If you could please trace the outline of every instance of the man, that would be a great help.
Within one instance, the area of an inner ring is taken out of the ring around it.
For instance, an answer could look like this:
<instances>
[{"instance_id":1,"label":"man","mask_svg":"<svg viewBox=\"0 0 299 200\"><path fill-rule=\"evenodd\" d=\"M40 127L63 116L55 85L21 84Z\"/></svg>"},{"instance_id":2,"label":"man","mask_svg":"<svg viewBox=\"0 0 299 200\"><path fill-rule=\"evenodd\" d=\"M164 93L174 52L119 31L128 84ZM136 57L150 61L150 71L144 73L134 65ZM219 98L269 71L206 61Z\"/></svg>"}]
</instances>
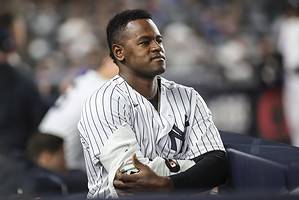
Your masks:
<instances>
[{"instance_id":1,"label":"man","mask_svg":"<svg viewBox=\"0 0 299 200\"><path fill-rule=\"evenodd\" d=\"M166 70L164 49L162 43L163 39L158 29L152 20L150 14L143 10L128 10L120 13L111 19L107 27L107 38L111 56L119 68L119 74L112 79L95 92L86 102L81 115L81 119L78 126L84 151L89 181L89 191L88 198L107 197L114 196L111 187L111 175L113 179L113 186L117 189L118 195L130 193L149 192L161 192L178 191L190 189L197 191L222 184L226 179L227 171L225 151L217 129L214 124L209 110L201 97L194 89L183 86L167 80L159 76ZM171 172L170 176L166 173L156 173L151 161L155 162L158 157L166 159L165 163ZM175 160L191 160L195 165L189 165L185 170L175 169L177 164ZM136 142L135 153L131 160L119 159L135 147L135 143L125 138L133 138ZM114 166L121 168L115 175ZM132 164L128 173L124 168ZM145 158L149 159L144 162L139 162Z\"/></svg>"},{"instance_id":2,"label":"man","mask_svg":"<svg viewBox=\"0 0 299 200\"><path fill-rule=\"evenodd\" d=\"M14 33L12 28L14 21L13 17L10 13L0 14L0 154L7 156L18 156L24 152L26 143L31 134L35 131L46 109L45 105L34 82L24 75L25 74L18 70L16 66L12 66L9 63L9 57L15 50L15 46L14 44L15 38L13 37Z\"/></svg>"},{"instance_id":3,"label":"man","mask_svg":"<svg viewBox=\"0 0 299 200\"><path fill-rule=\"evenodd\" d=\"M85 164L83 155L83 151L80 143L79 132L78 134L77 124L80 118L80 112L85 100L92 92L103 84L117 73L118 69L110 58L102 56L103 60L99 67L95 70L91 69L88 70L83 74L77 77L74 81L73 85L68 88L65 94L62 94L57 100L54 106L50 108L42 120L39 126L39 130L42 132L46 132L61 137L65 140L65 152L67 168L72 169L80 169L85 171Z\"/></svg>"}]
</instances>

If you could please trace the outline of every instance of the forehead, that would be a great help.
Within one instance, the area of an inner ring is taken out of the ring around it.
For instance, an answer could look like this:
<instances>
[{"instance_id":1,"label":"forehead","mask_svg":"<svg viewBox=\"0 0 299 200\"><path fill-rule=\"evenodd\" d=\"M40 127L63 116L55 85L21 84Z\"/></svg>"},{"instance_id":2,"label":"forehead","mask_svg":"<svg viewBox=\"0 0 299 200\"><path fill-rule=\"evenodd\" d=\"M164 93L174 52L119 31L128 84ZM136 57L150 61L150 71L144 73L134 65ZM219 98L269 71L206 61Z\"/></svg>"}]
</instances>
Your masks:
<instances>
[{"instance_id":1,"label":"forehead","mask_svg":"<svg viewBox=\"0 0 299 200\"><path fill-rule=\"evenodd\" d=\"M135 20L128 23L123 33L124 33L124 36L128 38L126 39L131 39L135 38L138 39L139 37L146 36L151 36L156 37L154 36L160 35L160 33L157 27L154 22L150 19L137 19L139 20Z\"/></svg>"}]
</instances>

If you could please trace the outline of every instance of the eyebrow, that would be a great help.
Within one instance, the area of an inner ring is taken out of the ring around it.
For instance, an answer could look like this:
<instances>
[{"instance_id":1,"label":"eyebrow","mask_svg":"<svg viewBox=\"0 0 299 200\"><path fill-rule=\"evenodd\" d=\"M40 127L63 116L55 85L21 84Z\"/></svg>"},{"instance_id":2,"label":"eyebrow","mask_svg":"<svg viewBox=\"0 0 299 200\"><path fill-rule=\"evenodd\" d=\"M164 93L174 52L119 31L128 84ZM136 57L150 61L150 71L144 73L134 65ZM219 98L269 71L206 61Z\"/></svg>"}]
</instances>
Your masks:
<instances>
[{"instance_id":1,"label":"eyebrow","mask_svg":"<svg viewBox=\"0 0 299 200\"><path fill-rule=\"evenodd\" d=\"M151 37L149 36L142 36L136 39L139 41L149 39L151 39Z\"/></svg>"},{"instance_id":2,"label":"eyebrow","mask_svg":"<svg viewBox=\"0 0 299 200\"><path fill-rule=\"evenodd\" d=\"M139 41L147 39L152 39L152 37L150 36L142 36L136 39ZM154 38L163 38L162 35L158 35Z\"/></svg>"}]
</instances>

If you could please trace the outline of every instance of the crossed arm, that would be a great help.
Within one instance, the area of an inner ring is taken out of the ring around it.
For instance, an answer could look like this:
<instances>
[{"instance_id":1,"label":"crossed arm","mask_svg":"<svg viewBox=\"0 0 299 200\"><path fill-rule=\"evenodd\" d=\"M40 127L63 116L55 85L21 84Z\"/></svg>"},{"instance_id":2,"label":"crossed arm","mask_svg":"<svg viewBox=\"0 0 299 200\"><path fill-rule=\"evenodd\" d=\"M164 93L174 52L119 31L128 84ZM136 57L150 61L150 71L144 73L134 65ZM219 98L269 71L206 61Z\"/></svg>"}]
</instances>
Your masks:
<instances>
[{"instance_id":1,"label":"crossed arm","mask_svg":"<svg viewBox=\"0 0 299 200\"><path fill-rule=\"evenodd\" d=\"M133 158L133 162L136 168L139 169L139 172L131 175L125 174L120 173L122 172L117 172L113 184L116 189L127 194L153 191L158 192L166 192L182 190L192 190L201 191L206 189L211 188L224 183L228 175L228 169L226 155L224 151L218 150L208 152L193 159L196 164L192 167L185 171L175 175L168 176L159 176L152 171L148 166L140 163L134 154Z\"/></svg>"}]
</instances>

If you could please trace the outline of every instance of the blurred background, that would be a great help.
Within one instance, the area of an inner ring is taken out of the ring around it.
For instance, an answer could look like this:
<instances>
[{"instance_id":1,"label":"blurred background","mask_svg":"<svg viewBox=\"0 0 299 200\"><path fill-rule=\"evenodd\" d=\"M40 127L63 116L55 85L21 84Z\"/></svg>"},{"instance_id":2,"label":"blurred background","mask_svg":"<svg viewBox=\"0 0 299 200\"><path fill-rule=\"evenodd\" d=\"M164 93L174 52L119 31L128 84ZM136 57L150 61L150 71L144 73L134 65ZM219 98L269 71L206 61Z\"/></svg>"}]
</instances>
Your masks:
<instances>
[{"instance_id":1,"label":"blurred background","mask_svg":"<svg viewBox=\"0 0 299 200\"><path fill-rule=\"evenodd\" d=\"M146 9L153 15L154 19L164 38L164 45L167 57L167 71L163 76L182 84L193 87L203 96L212 112L217 127L221 130L254 136L294 145L299 146L299 45L299 17L298 0L192 0L40 0L0 0L1 27L0 36L4 38L7 31L12 34L10 51L2 49L7 46L6 40L1 44L1 51L8 52L6 61L16 70L32 81L37 88L42 100L43 108L36 123L40 121L44 113L54 105L59 96L63 95L77 77L83 74L90 69L96 69L108 53L106 42L105 28L109 18L119 11L126 9L141 8ZM9 89L11 85L9 80L1 85ZM9 120L7 115L0 115L1 119ZM6 108L3 103L0 113ZM1 144L5 143L5 139L1 139Z\"/></svg>"},{"instance_id":2,"label":"blurred background","mask_svg":"<svg viewBox=\"0 0 299 200\"><path fill-rule=\"evenodd\" d=\"M74 0L1 0L0 12L10 12L15 16L13 26L15 36L16 50L8 59L11 63L32 76L49 108L71 81L86 69L95 65L102 54L107 54L105 32L107 21L115 12L129 8L145 8L152 13L165 39L164 45L166 49L168 68L165 77L172 79L180 83L195 87L208 103L214 115L214 119L219 129L245 134L255 135L290 143L282 105L281 93L283 76L283 63L279 49L279 32L284 20L289 14L292 7L292 1L281 0L277 1L265 0L254 1L246 0L186 0L182 1L174 0ZM295 53L299 54L298 48Z\"/></svg>"},{"instance_id":3,"label":"blurred background","mask_svg":"<svg viewBox=\"0 0 299 200\"><path fill-rule=\"evenodd\" d=\"M264 137L285 142L290 142L288 127L285 119L282 95L282 88L284 77L283 57L279 44L281 28L297 2L281 0L277 1L265 0L254 1L246 0L187 0L183 1L173 0L72 0L1 0L0 13L10 12L14 17L13 22L13 31L15 38L15 50L9 57L9 62L33 78L48 107L52 106L59 95L64 92L70 82L86 69L95 66L102 54L107 54L105 32L107 21L115 12L129 8L145 8L152 13L164 37L168 66L168 70L165 76L180 83L195 87L206 100L214 115L214 119L219 129ZM295 48L293 52L298 58L299 50Z\"/></svg>"}]
</instances>

